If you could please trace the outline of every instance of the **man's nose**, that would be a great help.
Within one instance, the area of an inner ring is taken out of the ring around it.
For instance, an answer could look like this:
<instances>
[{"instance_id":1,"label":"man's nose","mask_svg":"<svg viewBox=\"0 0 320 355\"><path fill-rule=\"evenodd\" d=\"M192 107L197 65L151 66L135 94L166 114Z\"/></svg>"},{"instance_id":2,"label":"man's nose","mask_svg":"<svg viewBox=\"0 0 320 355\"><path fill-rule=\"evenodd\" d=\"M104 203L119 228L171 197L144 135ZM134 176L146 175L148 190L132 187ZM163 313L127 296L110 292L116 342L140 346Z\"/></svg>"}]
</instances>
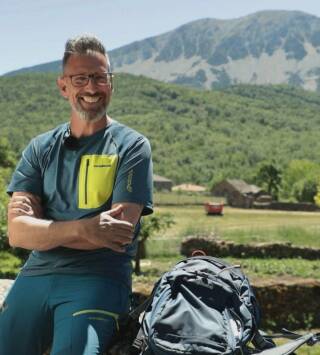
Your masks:
<instances>
[{"instance_id":1,"label":"man's nose","mask_svg":"<svg viewBox=\"0 0 320 355\"><path fill-rule=\"evenodd\" d=\"M88 82L86 86L85 85L85 89L91 92L96 92L97 90L97 85L94 77L89 77L88 80Z\"/></svg>"}]
</instances>

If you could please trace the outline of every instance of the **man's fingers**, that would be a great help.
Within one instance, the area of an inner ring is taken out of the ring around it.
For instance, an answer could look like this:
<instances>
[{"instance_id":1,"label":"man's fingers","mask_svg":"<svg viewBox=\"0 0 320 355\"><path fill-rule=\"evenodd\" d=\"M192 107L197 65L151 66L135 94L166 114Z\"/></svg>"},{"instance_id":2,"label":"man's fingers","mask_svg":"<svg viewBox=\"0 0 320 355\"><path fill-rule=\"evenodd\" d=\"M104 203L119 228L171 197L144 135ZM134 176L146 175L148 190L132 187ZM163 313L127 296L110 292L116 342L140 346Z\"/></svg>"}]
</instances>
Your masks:
<instances>
[{"instance_id":1,"label":"man's fingers","mask_svg":"<svg viewBox=\"0 0 320 355\"><path fill-rule=\"evenodd\" d=\"M134 228L133 224L127 221L123 220L112 220L114 221L110 222L118 228L128 229L133 230Z\"/></svg>"},{"instance_id":2,"label":"man's fingers","mask_svg":"<svg viewBox=\"0 0 320 355\"><path fill-rule=\"evenodd\" d=\"M30 194L28 194L24 193L23 195L19 195L19 193L17 193L10 199L12 200L16 200L14 199L20 200L24 200L26 202L30 203L39 204L41 203L41 199L37 196Z\"/></svg>"},{"instance_id":3,"label":"man's fingers","mask_svg":"<svg viewBox=\"0 0 320 355\"><path fill-rule=\"evenodd\" d=\"M96 236L103 244L107 244L112 243L119 245L126 245L131 243L133 238L133 234L134 233L123 230L115 229L110 228L112 229L107 230L107 233L103 232L105 231L100 231Z\"/></svg>"},{"instance_id":4,"label":"man's fingers","mask_svg":"<svg viewBox=\"0 0 320 355\"><path fill-rule=\"evenodd\" d=\"M27 203L25 199L15 199L17 198L10 200L9 204L8 205L8 214L19 214L19 215L23 214L36 217L41 217L42 215L42 210L40 206L38 205L32 205L28 203Z\"/></svg>"},{"instance_id":5,"label":"man's fingers","mask_svg":"<svg viewBox=\"0 0 320 355\"><path fill-rule=\"evenodd\" d=\"M110 210L109 210L105 212L103 213L106 214L110 216L114 217L122 213L123 211L123 206L121 205L119 205L115 207Z\"/></svg>"},{"instance_id":6,"label":"man's fingers","mask_svg":"<svg viewBox=\"0 0 320 355\"><path fill-rule=\"evenodd\" d=\"M21 208L11 208L8 212L9 215L31 215L29 216L33 215L33 212L31 211L27 211Z\"/></svg>"},{"instance_id":7,"label":"man's fingers","mask_svg":"<svg viewBox=\"0 0 320 355\"><path fill-rule=\"evenodd\" d=\"M114 218L110 215L110 211L113 211L115 213L122 212L122 206L118 206L115 208L107 212L104 212L97 216L91 219L84 219L84 229L85 233L83 233L84 238L99 246L106 247L116 251L123 252L125 248L125 245L131 244L133 239L134 231L134 225L127 221Z\"/></svg>"},{"instance_id":8,"label":"man's fingers","mask_svg":"<svg viewBox=\"0 0 320 355\"><path fill-rule=\"evenodd\" d=\"M115 243L118 243L122 245L130 244L132 241L132 237L130 236L131 237L127 236L123 236L119 235L118 234L117 239L113 239L117 242Z\"/></svg>"},{"instance_id":9,"label":"man's fingers","mask_svg":"<svg viewBox=\"0 0 320 355\"><path fill-rule=\"evenodd\" d=\"M16 196L12 198L11 199L8 204L8 208L20 208L24 210L28 211L32 210L32 203L30 199L28 197L24 196Z\"/></svg>"},{"instance_id":10,"label":"man's fingers","mask_svg":"<svg viewBox=\"0 0 320 355\"><path fill-rule=\"evenodd\" d=\"M31 197L23 195L15 195L10 199L9 204L14 203L21 202L34 207L37 206L41 207L41 205L39 199L33 196Z\"/></svg>"},{"instance_id":11,"label":"man's fingers","mask_svg":"<svg viewBox=\"0 0 320 355\"><path fill-rule=\"evenodd\" d=\"M110 243L108 247L109 248L113 250L118 252L123 253L125 252L125 245L122 245L118 243Z\"/></svg>"},{"instance_id":12,"label":"man's fingers","mask_svg":"<svg viewBox=\"0 0 320 355\"><path fill-rule=\"evenodd\" d=\"M30 204L27 203L23 201L10 201L8 205L11 207L12 205L12 207L19 206L26 208L31 209L31 208Z\"/></svg>"},{"instance_id":13,"label":"man's fingers","mask_svg":"<svg viewBox=\"0 0 320 355\"><path fill-rule=\"evenodd\" d=\"M14 209L18 209L22 210L26 212L32 212L32 210L31 206L21 201L17 202L11 202L8 204L9 210Z\"/></svg>"},{"instance_id":14,"label":"man's fingers","mask_svg":"<svg viewBox=\"0 0 320 355\"><path fill-rule=\"evenodd\" d=\"M12 200L23 201L27 201L25 202L31 203L32 200L34 200L30 197L25 195L15 195L10 199Z\"/></svg>"},{"instance_id":15,"label":"man's fingers","mask_svg":"<svg viewBox=\"0 0 320 355\"><path fill-rule=\"evenodd\" d=\"M121 240L130 241L133 239L133 235L134 235L133 231L129 230L115 228L111 228L110 230L109 228L110 233L108 237L109 238L112 240L119 240L119 237Z\"/></svg>"},{"instance_id":16,"label":"man's fingers","mask_svg":"<svg viewBox=\"0 0 320 355\"><path fill-rule=\"evenodd\" d=\"M111 220L109 215L109 218L102 219L100 223L101 223L102 228L115 228L121 230L125 230L133 232L134 231L134 227L132 223L122 220L113 219L112 217Z\"/></svg>"}]
</instances>

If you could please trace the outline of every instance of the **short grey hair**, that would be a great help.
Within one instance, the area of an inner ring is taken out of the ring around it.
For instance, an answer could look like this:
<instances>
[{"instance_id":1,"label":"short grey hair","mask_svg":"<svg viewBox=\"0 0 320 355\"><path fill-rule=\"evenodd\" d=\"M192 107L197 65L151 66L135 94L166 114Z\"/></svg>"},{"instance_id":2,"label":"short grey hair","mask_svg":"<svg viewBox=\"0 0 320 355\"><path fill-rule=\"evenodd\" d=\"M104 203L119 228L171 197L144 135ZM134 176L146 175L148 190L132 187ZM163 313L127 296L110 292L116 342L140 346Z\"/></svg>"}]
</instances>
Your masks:
<instances>
[{"instance_id":1,"label":"short grey hair","mask_svg":"<svg viewBox=\"0 0 320 355\"><path fill-rule=\"evenodd\" d=\"M96 37L92 35L81 35L74 38L68 39L65 45L65 49L62 61L62 69L64 70L68 60L71 55L89 55L97 52L100 53L106 57L109 70L110 70L110 63L109 58L104 46L100 40Z\"/></svg>"}]
</instances>

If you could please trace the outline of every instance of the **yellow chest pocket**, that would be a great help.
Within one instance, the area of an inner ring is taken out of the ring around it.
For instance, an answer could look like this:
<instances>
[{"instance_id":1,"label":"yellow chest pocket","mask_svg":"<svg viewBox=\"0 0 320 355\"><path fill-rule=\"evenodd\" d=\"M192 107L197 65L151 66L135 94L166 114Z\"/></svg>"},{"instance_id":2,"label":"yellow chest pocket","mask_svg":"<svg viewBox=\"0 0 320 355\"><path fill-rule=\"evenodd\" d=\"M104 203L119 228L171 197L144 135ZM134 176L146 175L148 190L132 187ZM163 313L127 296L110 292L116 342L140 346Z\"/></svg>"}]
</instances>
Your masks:
<instances>
[{"instance_id":1,"label":"yellow chest pocket","mask_svg":"<svg viewBox=\"0 0 320 355\"><path fill-rule=\"evenodd\" d=\"M78 207L82 209L98 208L104 204L110 197L113 189L118 158L118 155L83 155L81 158L78 183Z\"/></svg>"}]
</instances>

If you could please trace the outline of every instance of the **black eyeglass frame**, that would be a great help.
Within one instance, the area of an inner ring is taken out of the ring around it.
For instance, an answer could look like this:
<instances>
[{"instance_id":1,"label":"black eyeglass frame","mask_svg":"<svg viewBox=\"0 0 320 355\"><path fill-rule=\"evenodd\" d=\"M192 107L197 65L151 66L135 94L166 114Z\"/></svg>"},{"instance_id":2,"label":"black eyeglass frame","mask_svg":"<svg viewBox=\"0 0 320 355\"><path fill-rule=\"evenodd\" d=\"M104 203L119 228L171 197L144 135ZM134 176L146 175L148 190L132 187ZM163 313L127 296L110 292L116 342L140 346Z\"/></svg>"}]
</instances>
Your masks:
<instances>
[{"instance_id":1,"label":"black eyeglass frame","mask_svg":"<svg viewBox=\"0 0 320 355\"><path fill-rule=\"evenodd\" d=\"M75 87L83 87L87 85L88 85L90 79L93 79L96 85L101 86L105 86L110 85L112 89L113 87L113 83L114 73L112 72L103 72L102 75L106 75L110 77L109 82L102 84L97 83L96 79L97 78L95 77L100 75L96 73L90 74L80 74L68 75L64 75L62 76L70 78L71 84ZM75 85L73 79L73 78L77 76L82 76L87 78L86 83L82 85Z\"/></svg>"}]
</instances>

